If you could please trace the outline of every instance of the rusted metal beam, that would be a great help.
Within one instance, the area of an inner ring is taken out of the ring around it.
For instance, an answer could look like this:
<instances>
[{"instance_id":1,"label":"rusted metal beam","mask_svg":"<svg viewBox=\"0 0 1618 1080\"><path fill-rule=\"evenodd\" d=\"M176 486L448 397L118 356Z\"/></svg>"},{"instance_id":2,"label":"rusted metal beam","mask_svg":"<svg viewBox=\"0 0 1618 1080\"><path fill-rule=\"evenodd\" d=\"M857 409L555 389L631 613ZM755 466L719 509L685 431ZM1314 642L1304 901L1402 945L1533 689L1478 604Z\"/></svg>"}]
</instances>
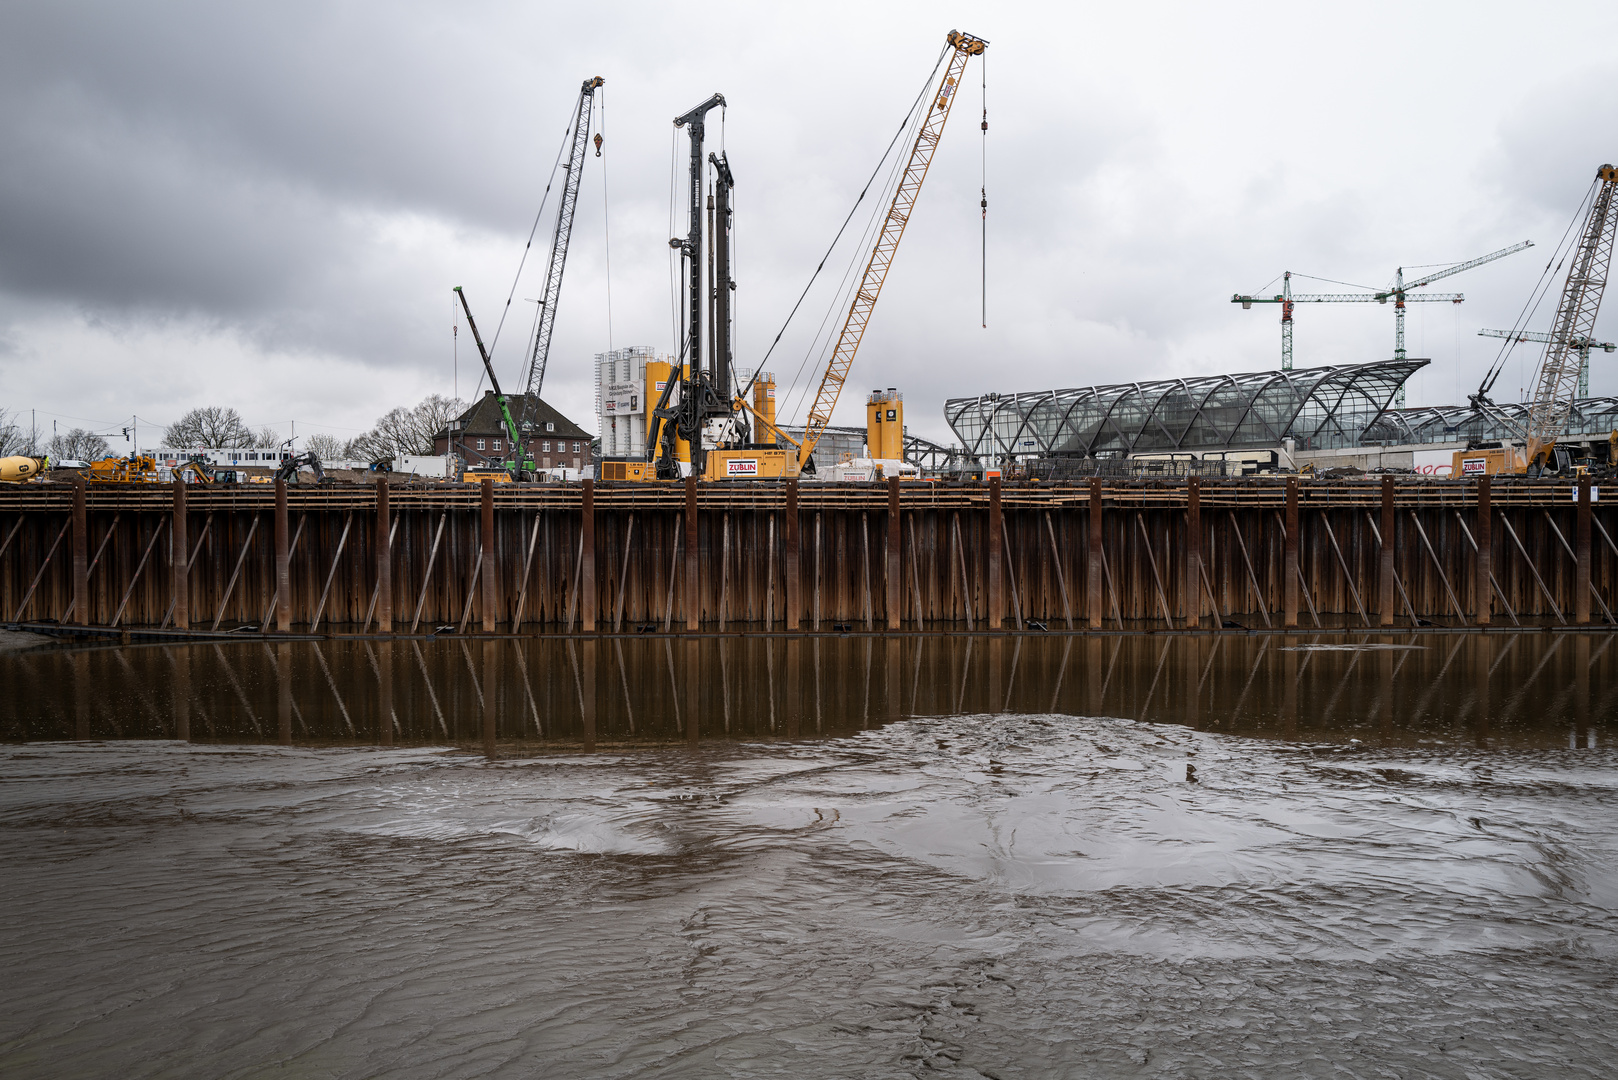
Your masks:
<instances>
[{"instance_id":1,"label":"rusted metal beam","mask_svg":"<svg viewBox=\"0 0 1618 1080\"><path fill-rule=\"evenodd\" d=\"M1444 572L1443 567L1428 537L1417 513L1411 509L1410 516L1417 529L1419 535L1438 573L1455 615L1462 625L1466 624L1465 616L1453 590Z\"/></svg>"},{"instance_id":2,"label":"rusted metal beam","mask_svg":"<svg viewBox=\"0 0 1618 1080\"><path fill-rule=\"evenodd\" d=\"M261 623L261 628L267 628L270 623L272 612L276 614L277 630L283 632L291 626L291 611L290 598L291 590L289 569L291 557L295 554L303 532L307 517L307 512L300 513L297 527L287 548L284 567L278 554L276 579L277 583ZM286 618L285 627L280 626L283 610Z\"/></svg>"},{"instance_id":3,"label":"rusted metal beam","mask_svg":"<svg viewBox=\"0 0 1618 1080\"><path fill-rule=\"evenodd\" d=\"M256 511L252 518L248 535L243 542L241 550L215 614L210 630L216 631L238 580L242 567L255 535L260 516Z\"/></svg>"},{"instance_id":4,"label":"rusted metal beam","mask_svg":"<svg viewBox=\"0 0 1618 1080\"><path fill-rule=\"evenodd\" d=\"M188 536L187 526L186 485L182 479L174 479L172 497L173 524L171 528L171 602L168 615L163 619L163 626L167 625L170 615L174 617L176 628L189 629L189 571L190 563L187 558Z\"/></svg>"},{"instance_id":5,"label":"rusted metal beam","mask_svg":"<svg viewBox=\"0 0 1618 1080\"><path fill-rule=\"evenodd\" d=\"M998 630L1002 627L1004 605L1001 580L1002 538L1001 479L997 475L989 479L988 523L987 622L989 630Z\"/></svg>"},{"instance_id":6,"label":"rusted metal beam","mask_svg":"<svg viewBox=\"0 0 1618 1080\"><path fill-rule=\"evenodd\" d=\"M1520 626L1521 624L1512 606L1491 570L1488 574L1488 582L1498 596L1515 625ZM1472 534L1460 512L1456 510L1455 514L1463 533L1475 552L1481 552L1481 546ZM1414 611L1411 618L1415 620Z\"/></svg>"},{"instance_id":7,"label":"rusted metal beam","mask_svg":"<svg viewBox=\"0 0 1618 1080\"><path fill-rule=\"evenodd\" d=\"M1534 562L1528 555L1517 533L1506 514L1503 511L1500 515L1500 521L1505 527L1509 536L1518 550L1542 593L1556 616L1558 623L1566 624L1567 620L1541 576Z\"/></svg>"},{"instance_id":8,"label":"rusted metal beam","mask_svg":"<svg viewBox=\"0 0 1618 1080\"><path fill-rule=\"evenodd\" d=\"M627 517L623 556L614 611L613 632L617 633L621 630L626 594L635 521L635 514L632 510ZM723 628L723 616L721 616L721 631Z\"/></svg>"},{"instance_id":9,"label":"rusted metal beam","mask_svg":"<svg viewBox=\"0 0 1618 1080\"><path fill-rule=\"evenodd\" d=\"M1292 627L1295 628L1297 615L1296 607L1297 591L1301 592L1317 629L1323 628L1316 605L1304 579L1297 555L1298 521L1296 514L1291 520L1291 525L1277 513L1276 518L1281 527L1284 550L1290 544L1291 557L1285 564L1290 568L1285 579L1286 587L1294 589L1290 601L1291 607Z\"/></svg>"},{"instance_id":10,"label":"rusted metal beam","mask_svg":"<svg viewBox=\"0 0 1618 1080\"><path fill-rule=\"evenodd\" d=\"M1419 625L1420 621L1415 613L1407 591L1395 568L1391 572L1392 582L1403 600L1409 617L1413 626ZM1392 530L1385 534L1378 526L1375 520L1367 510L1367 520L1383 558L1394 546L1390 543L1384 543L1383 535L1393 536Z\"/></svg>"},{"instance_id":11,"label":"rusted metal beam","mask_svg":"<svg viewBox=\"0 0 1618 1080\"><path fill-rule=\"evenodd\" d=\"M918 630L925 626L923 600L921 588L918 559L918 547L915 530L915 515L913 512L908 519L910 538L911 581L914 593L916 626Z\"/></svg>"},{"instance_id":12,"label":"rusted metal beam","mask_svg":"<svg viewBox=\"0 0 1618 1080\"><path fill-rule=\"evenodd\" d=\"M1202 532L1200 509L1200 483L1197 477L1188 477L1186 484L1186 504L1185 517L1187 533L1186 537L1184 579L1184 613L1187 629L1200 628L1202 616L1202 592L1200 581L1202 574L1201 540Z\"/></svg>"},{"instance_id":13,"label":"rusted metal beam","mask_svg":"<svg viewBox=\"0 0 1618 1080\"><path fill-rule=\"evenodd\" d=\"M528 589L532 578L532 567L534 554L543 518L543 511L535 513L534 522L529 542L526 549L517 605L513 620L513 634L518 633L523 620Z\"/></svg>"},{"instance_id":14,"label":"rusted metal beam","mask_svg":"<svg viewBox=\"0 0 1618 1080\"><path fill-rule=\"evenodd\" d=\"M1588 594L1595 592L1591 579L1591 508L1592 498L1591 479L1587 473L1579 478L1577 486L1577 502L1574 547L1571 553L1575 562L1575 622L1583 624L1590 622L1590 608ZM1610 623L1613 617L1598 594L1597 598ZM1562 535L1558 529L1557 535L1560 540ZM1549 521L1549 511L1544 511Z\"/></svg>"},{"instance_id":15,"label":"rusted metal beam","mask_svg":"<svg viewBox=\"0 0 1618 1080\"><path fill-rule=\"evenodd\" d=\"M188 598L189 575L205 543L211 529L214 513L210 510L205 517L204 527L179 570L180 575L186 580L186 594ZM173 617L177 629L189 629L189 622L182 625L176 615L180 597L176 595L171 598L170 604L160 625L160 629L167 627ZM184 544L171 534L171 545L174 550L184 554ZM175 528L183 528L183 524L177 517Z\"/></svg>"},{"instance_id":16,"label":"rusted metal beam","mask_svg":"<svg viewBox=\"0 0 1618 1080\"><path fill-rule=\"evenodd\" d=\"M391 549L395 524L390 518L390 491L386 477L380 477L376 482L375 540L376 550L376 587L372 606L376 609L377 628L380 633L389 634L393 632L394 605L392 583L392 561ZM366 621L367 629L371 620L368 610Z\"/></svg>"},{"instance_id":17,"label":"rusted metal beam","mask_svg":"<svg viewBox=\"0 0 1618 1080\"><path fill-rule=\"evenodd\" d=\"M696 631L700 624L700 545L697 479L693 476L685 479L685 543L684 592L685 626L687 631Z\"/></svg>"},{"instance_id":18,"label":"rusted metal beam","mask_svg":"<svg viewBox=\"0 0 1618 1080\"><path fill-rule=\"evenodd\" d=\"M273 537L275 590L272 600L277 632L284 633L289 632L291 624L291 603L289 525L287 485L284 479L276 479L274 483L274 533ZM304 516L300 515L300 530ZM264 624L269 621L267 615Z\"/></svg>"},{"instance_id":19,"label":"rusted metal beam","mask_svg":"<svg viewBox=\"0 0 1618 1080\"><path fill-rule=\"evenodd\" d=\"M1476 513L1477 535L1473 543L1477 556L1475 572L1476 578L1474 597L1476 622L1480 626L1488 626L1492 620L1490 582L1498 591L1499 587L1492 573L1492 485L1489 476L1481 476L1477 481L1476 498L1477 502ZM1507 606L1514 623L1518 623L1516 616L1508 602ZM1500 589L1500 597L1505 603L1505 593Z\"/></svg>"},{"instance_id":20,"label":"rusted metal beam","mask_svg":"<svg viewBox=\"0 0 1618 1080\"><path fill-rule=\"evenodd\" d=\"M1298 500L1299 496L1297 477L1288 477L1285 483L1285 515L1282 523L1284 556L1283 583L1284 605L1283 628L1294 629L1298 627L1298 588L1302 583L1298 554L1299 520Z\"/></svg>"},{"instance_id":21,"label":"rusted metal beam","mask_svg":"<svg viewBox=\"0 0 1618 1080\"><path fill-rule=\"evenodd\" d=\"M109 626L116 627L140 578L158 539L167 523L167 519L159 518L158 523L128 584Z\"/></svg>"},{"instance_id":22,"label":"rusted metal beam","mask_svg":"<svg viewBox=\"0 0 1618 1080\"><path fill-rule=\"evenodd\" d=\"M784 510L784 546L783 557L785 572L785 628L789 631L797 630L800 625L800 614L802 607L800 591L799 514L799 482L795 479L787 481Z\"/></svg>"},{"instance_id":23,"label":"rusted metal beam","mask_svg":"<svg viewBox=\"0 0 1618 1080\"><path fill-rule=\"evenodd\" d=\"M1101 629L1103 622L1102 583L1103 579L1103 490L1101 478L1092 478L1089 483L1089 504L1087 570L1087 601L1088 621L1090 629Z\"/></svg>"},{"instance_id":24,"label":"rusted metal beam","mask_svg":"<svg viewBox=\"0 0 1618 1080\"><path fill-rule=\"evenodd\" d=\"M1020 593L1015 574L1015 565L1012 557L1010 539L1003 514L1000 519L1001 535L1004 542L1003 551L1006 564L1006 571L1013 607L1013 612L1016 626L1019 631L1024 630L1024 622L1020 598Z\"/></svg>"},{"instance_id":25,"label":"rusted metal beam","mask_svg":"<svg viewBox=\"0 0 1618 1080\"><path fill-rule=\"evenodd\" d=\"M1614 623L1613 614L1590 580L1589 565L1590 552L1589 547L1590 536L1588 518L1583 522L1585 547L1582 552L1583 573L1578 573L1581 561L1580 552L1570 544L1547 510L1542 509L1546 522L1564 550L1575 563L1575 574L1576 608L1575 623L1590 623L1590 597L1593 596L1609 623ZM1585 588L1579 589L1581 581ZM1578 613L1582 608L1582 618Z\"/></svg>"},{"instance_id":26,"label":"rusted metal beam","mask_svg":"<svg viewBox=\"0 0 1618 1080\"><path fill-rule=\"evenodd\" d=\"M338 541L310 628L311 635L317 632L332 585L335 578L352 524L353 511L349 511L345 518L344 525Z\"/></svg>"},{"instance_id":27,"label":"rusted metal beam","mask_svg":"<svg viewBox=\"0 0 1618 1080\"><path fill-rule=\"evenodd\" d=\"M1071 631L1073 627L1072 611L1061 563L1060 553L1050 511L1046 511L1044 517L1050 544L1051 553L1058 584L1067 629Z\"/></svg>"},{"instance_id":28,"label":"rusted metal beam","mask_svg":"<svg viewBox=\"0 0 1618 1080\"><path fill-rule=\"evenodd\" d=\"M1149 534L1144 523L1143 514L1137 511L1137 523L1142 538L1144 550L1151 570L1156 592L1166 624L1172 630L1174 622L1162 583Z\"/></svg>"},{"instance_id":29,"label":"rusted metal beam","mask_svg":"<svg viewBox=\"0 0 1618 1080\"><path fill-rule=\"evenodd\" d=\"M12 617L12 621L20 621L63 538L70 529L73 523L70 513L57 535L27 590Z\"/></svg>"},{"instance_id":30,"label":"rusted metal beam","mask_svg":"<svg viewBox=\"0 0 1618 1080\"><path fill-rule=\"evenodd\" d=\"M86 481L80 476L73 483L72 528L72 589L73 599L68 611L77 610L77 625L88 626L90 613L88 565L88 518L86 498Z\"/></svg>"},{"instance_id":31,"label":"rusted metal beam","mask_svg":"<svg viewBox=\"0 0 1618 1080\"><path fill-rule=\"evenodd\" d=\"M1393 477L1384 475L1381 482L1381 529L1378 535L1379 552L1377 609L1379 613L1379 626L1393 627L1396 613L1395 597L1395 552L1392 544L1381 544L1380 535L1394 536L1396 531L1395 502L1395 487Z\"/></svg>"},{"instance_id":32,"label":"rusted metal beam","mask_svg":"<svg viewBox=\"0 0 1618 1080\"><path fill-rule=\"evenodd\" d=\"M1371 624L1340 547L1329 520L1328 511L1322 510L1320 516L1321 521L1324 526L1349 590L1364 624L1368 628Z\"/></svg>"},{"instance_id":33,"label":"rusted metal beam","mask_svg":"<svg viewBox=\"0 0 1618 1080\"><path fill-rule=\"evenodd\" d=\"M447 511L441 511L439 522L432 540L421 586L418 593L409 632L414 635L418 627L423 607L427 597L436 561L436 556L444 530L447 518ZM518 621L521 617L521 601L519 601ZM538 523L536 516L536 537ZM533 550L530 544L530 555Z\"/></svg>"},{"instance_id":34,"label":"rusted metal beam","mask_svg":"<svg viewBox=\"0 0 1618 1080\"><path fill-rule=\"evenodd\" d=\"M115 513L111 523L97 548L95 555L90 559L85 573L86 587L99 564L102 555L115 534L121 517L121 512ZM67 610L62 617L65 623L78 607L78 600L76 596L69 604ZM88 625L87 621L80 625Z\"/></svg>"},{"instance_id":35,"label":"rusted metal beam","mask_svg":"<svg viewBox=\"0 0 1618 1080\"><path fill-rule=\"evenodd\" d=\"M1253 596L1267 629L1273 628L1267 603L1258 582L1235 510L1228 510L1233 532L1240 550Z\"/></svg>"},{"instance_id":36,"label":"rusted metal beam","mask_svg":"<svg viewBox=\"0 0 1618 1080\"><path fill-rule=\"evenodd\" d=\"M481 500L480 533L482 562L489 565L491 572L482 577L482 596L481 629L484 634L494 634L499 614L500 584L501 575L496 571L495 526L492 479L484 478L481 483Z\"/></svg>"},{"instance_id":37,"label":"rusted metal beam","mask_svg":"<svg viewBox=\"0 0 1618 1080\"><path fill-rule=\"evenodd\" d=\"M958 513L952 516L953 545L960 572L963 607L968 632L973 631L973 618L971 600L971 591Z\"/></svg>"},{"instance_id":38,"label":"rusted metal beam","mask_svg":"<svg viewBox=\"0 0 1618 1080\"><path fill-rule=\"evenodd\" d=\"M901 511L900 482L899 477L889 477L888 482L888 491L886 563L886 621L888 630L897 630L901 627L902 589L901 535L900 520Z\"/></svg>"},{"instance_id":39,"label":"rusted metal beam","mask_svg":"<svg viewBox=\"0 0 1618 1080\"><path fill-rule=\"evenodd\" d=\"M377 615L380 600L386 587L389 598L390 621L391 619L391 547L400 522L399 517L392 517L384 539L379 532L379 541L381 548L378 554L378 566L385 569L386 575L379 571L367 608L361 631L362 634L368 633L373 617ZM384 632L391 633L391 621L390 629Z\"/></svg>"}]
</instances>

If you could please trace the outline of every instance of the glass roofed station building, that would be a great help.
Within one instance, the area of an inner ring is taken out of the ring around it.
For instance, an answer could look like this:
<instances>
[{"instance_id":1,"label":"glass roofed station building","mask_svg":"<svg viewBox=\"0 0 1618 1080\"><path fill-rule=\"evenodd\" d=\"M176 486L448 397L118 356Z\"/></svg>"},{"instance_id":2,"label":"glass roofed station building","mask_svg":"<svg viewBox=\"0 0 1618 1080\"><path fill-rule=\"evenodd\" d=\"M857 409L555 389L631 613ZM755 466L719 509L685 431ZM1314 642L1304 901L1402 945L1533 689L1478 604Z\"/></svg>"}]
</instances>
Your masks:
<instances>
[{"instance_id":1,"label":"glass roofed station building","mask_svg":"<svg viewBox=\"0 0 1618 1080\"><path fill-rule=\"evenodd\" d=\"M1120 462L1125 459L1162 460L1224 459L1239 451L1274 451L1279 467L1294 467L1294 458L1309 452L1361 448L1367 431L1384 418L1400 385L1429 361L1411 360L1143 382L955 399L945 403L945 418L969 454L986 464L1057 467L1066 464ZM1239 454L1241 460L1262 460L1262 454Z\"/></svg>"},{"instance_id":2,"label":"glass roofed station building","mask_svg":"<svg viewBox=\"0 0 1618 1080\"><path fill-rule=\"evenodd\" d=\"M1481 411L1468 406L1394 409L1394 393L1429 360L1406 360L1132 383L953 399L945 403L945 417L967 456L984 466L1052 476L1121 471L1141 473L1234 475L1303 466L1412 469L1446 475L1451 454L1469 443L1514 438L1511 420L1523 420L1527 406L1512 404ZM1605 436L1618 425L1618 400L1596 397L1579 401L1570 420L1570 435Z\"/></svg>"}]
</instances>

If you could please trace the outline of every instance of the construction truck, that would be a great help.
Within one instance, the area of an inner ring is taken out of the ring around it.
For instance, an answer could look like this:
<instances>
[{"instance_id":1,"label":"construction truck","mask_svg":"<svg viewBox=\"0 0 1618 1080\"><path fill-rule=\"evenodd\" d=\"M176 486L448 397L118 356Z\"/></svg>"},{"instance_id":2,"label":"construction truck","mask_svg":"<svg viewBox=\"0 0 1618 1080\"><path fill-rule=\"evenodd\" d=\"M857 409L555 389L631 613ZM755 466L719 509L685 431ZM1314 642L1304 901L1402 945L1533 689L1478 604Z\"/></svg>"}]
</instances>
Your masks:
<instances>
[{"instance_id":1,"label":"construction truck","mask_svg":"<svg viewBox=\"0 0 1618 1080\"><path fill-rule=\"evenodd\" d=\"M687 289L681 354L670 362L647 361L643 398L647 403L645 461L610 460L600 463L603 480L669 480L692 476L705 480L790 479L817 472L813 454L830 421L954 103L967 62L985 51L986 40L952 30L947 36L943 75L931 96L920 100L915 141L808 411L803 437L795 440L777 425L774 377L760 370L744 386L734 379L731 350L731 193L736 182L724 154L709 154L705 161L715 169L709 202L703 207L703 142L706 114L727 104L719 93L674 119L675 127L687 129L689 147L688 231L669 242L681 255ZM861 477L919 473L904 466L902 402L896 391L874 394L867 405L869 443L867 464L838 463L829 474L848 466ZM705 208L712 242L705 289L703 249ZM703 335L705 316L711 323L708 336Z\"/></svg>"},{"instance_id":2,"label":"construction truck","mask_svg":"<svg viewBox=\"0 0 1618 1080\"><path fill-rule=\"evenodd\" d=\"M1608 344L1595 341L1595 323L1605 288L1618 227L1618 168L1606 163L1600 167L1582 206L1589 206L1576 244L1569 252L1569 268L1550 333L1530 334L1520 330L1486 331L1486 335L1546 343L1536 374L1526 424L1520 424L1498 412L1488 395L1510 351L1505 346L1471 401L1476 410L1492 413L1517 431L1518 439L1474 446L1454 453L1451 477L1460 479L1501 474L1528 475L1567 474L1577 466L1588 467L1600 456L1599 441L1580 447L1558 445L1565 437L1582 378L1588 380L1588 355L1592 348L1610 351Z\"/></svg>"},{"instance_id":3,"label":"construction truck","mask_svg":"<svg viewBox=\"0 0 1618 1080\"><path fill-rule=\"evenodd\" d=\"M45 473L49 466L49 459L45 457L19 456L0 457L0 482L17 483L30 481Z\"/></svg>"},{"instance_id":4,"label":"construction truck","mask_svg":"<svg viewBox=\"0 0 1618 1080\"><path fill-rule=\"evenodd\" d=\"M94 483L153 483L162 482L163 476L154 458L148 455L132 454L127 457L110 456L91 463L84 475L87 482Z\"/></svg>"}]
</instances>

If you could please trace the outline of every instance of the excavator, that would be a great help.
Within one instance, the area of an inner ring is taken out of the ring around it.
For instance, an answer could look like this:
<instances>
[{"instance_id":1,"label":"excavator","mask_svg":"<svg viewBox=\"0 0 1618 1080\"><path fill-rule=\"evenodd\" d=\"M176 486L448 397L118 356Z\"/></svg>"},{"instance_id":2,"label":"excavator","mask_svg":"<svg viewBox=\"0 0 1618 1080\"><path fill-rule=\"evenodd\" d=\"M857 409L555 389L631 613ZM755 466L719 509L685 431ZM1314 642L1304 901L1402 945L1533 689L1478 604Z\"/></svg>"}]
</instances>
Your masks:
<instances>
[{"instance_id":1,"label":"excavator","mask_svg":"<svg viewBox=\"0 0 1618 1080\"><path fill-rule=\"evenodd\" d=\"M1571 262L1550 332L1542 335L1508 331L1490 335L1546 342L1538 368L1526 424L1519 424L1496 411L1495 415L1516 430L1521 447L1512 443L1482 444L1454 453L1451 477L1458 479L1499 474L1540 476L1572 469L1571 455L1558 452L1557 443L1565 437L1570 415L1579 391L1580 375L1591 347L1606 348L1594 338L1595 324L1609 272L1618 225L1618 167L1606 163L1599 168L1587 199L1589 206L1577 245L1571 251ZM1500 372L1506 355L1505 349L1470 402L1481 411L1495 408L1488 394ZM1613 451L1614 441L1609 439L1609 457Z\"/></svg>"},{"instance_id":2,"label":"excavator","mask_svg":"<svg viewBox=\"0 0 1618 1080\"><path fill-rule=\"evenodd\" d=\"M702 213L703 134L706 114L726 103L719 93L674 120L688 131L690 147L689 227L687 236L669 241L682 254L688 284L686 330L680 356L672 363L647 363L648 443L646 462L614 462L604 467L604 479L649 480L695 476L703 480L784 479L815 471L813 454L830 421L953 106L967 62L985 52L986 40L953 30L947 35L942 78L924 104L913 146L809 410L802 439L794 439L776 424L774 376L759 370L746 387L733 386L730 332L730 193L735 183L728 161L721 155L708 155L716 176L710 207L714 239L710 277L713 324L707 365L703 364ZM891 390L874 392L867 404L869 448L874 467L895 476L904 471L902 397Z\"/></svg>"}]
</instances>

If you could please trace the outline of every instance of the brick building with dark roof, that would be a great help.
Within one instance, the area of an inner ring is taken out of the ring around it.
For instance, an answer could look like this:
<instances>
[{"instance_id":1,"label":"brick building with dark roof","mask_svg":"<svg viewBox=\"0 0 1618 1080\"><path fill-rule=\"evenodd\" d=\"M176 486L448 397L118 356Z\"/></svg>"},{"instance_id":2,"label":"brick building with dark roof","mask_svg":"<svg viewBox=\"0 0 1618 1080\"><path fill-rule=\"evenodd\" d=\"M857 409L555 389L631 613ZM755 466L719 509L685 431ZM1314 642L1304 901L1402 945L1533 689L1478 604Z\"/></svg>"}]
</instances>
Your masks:
<instances>
[{"instance_id":1,"label":"brick building with dark roof","mask_svg":"<svg viewBox=\"0 0 1618 1080\"><path fill-rule=\"evenodd\" d=\"M434 450L437 454L459 452L469 467L496 465L512 457L512 449L498 403L492 391L487 392L447 428L435 435ZM527 411L526 447L539 469L563 468L582 469L590 465L592 436L538 397ZM520 424L524 422L525 395L509 397L508 404L512 415Z\"/></svg>"}]
</instances>

